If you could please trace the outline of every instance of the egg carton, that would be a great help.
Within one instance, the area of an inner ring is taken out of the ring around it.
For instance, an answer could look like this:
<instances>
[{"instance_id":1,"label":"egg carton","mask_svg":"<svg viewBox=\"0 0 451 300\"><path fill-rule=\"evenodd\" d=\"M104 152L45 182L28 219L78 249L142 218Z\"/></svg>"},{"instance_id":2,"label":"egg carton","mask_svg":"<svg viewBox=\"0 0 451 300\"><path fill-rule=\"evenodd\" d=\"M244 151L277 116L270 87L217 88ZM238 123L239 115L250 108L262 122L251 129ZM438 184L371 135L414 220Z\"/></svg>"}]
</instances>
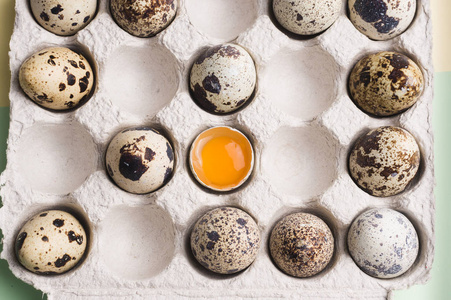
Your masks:
<instances>
[{"instance_id":1,"label":"egg carton","mask_svg":"<svg viewBox=\"0 0 451 300\"><path fill-rule=\"evenodd\" d=\"M14 275L48 294L50 299L161 298L205 298L228 299L232 297L271 299L276 298L319 299L385 299L395 290L426 282L430 275L434 249L434 194L433 136L431 123L433 70L431 56L431 33L430 0L419 0L414 21L405 33L389 41L372 41L358 31L348 19L345 0L339 18L326 32L309 39L300 39L281 30L271 12L269 0L179 0L177 17L168 28L153 38L136 38L123 31L112 19L107 0L99 0L96 17L87 27L73 36L65 37L55 35L36 24L26 0L16 0L16 23L10 44L11 90L11 113L6 169L1 177L3 206L0 210L0 226L4 234L2 258L7 260ZM364 192L352 180L347 171L347 157L355 140L368 130L383 125L401 126L411 132L420 146L422 158L419 176L403 194L377 199ZM407 215L417 229L421 246L417 260L411 269L400 277L388 280L373 278L361 271L353 261L346 247L346 236L352 220L371 207L390 207ZM394 50L408 55L418 63L425 77L425 89L420 99L412 108L400 115L384 119L370 117L355 106L347 92L347 79L354 64L365 55L383 50ZM206 47L231 41L245 47L255 60L258 76L258 86L251 104L234 114L223 116L209 114L198 107L189 95L188 82L190 67L196 58ZM19 87L18 72L23 61L32 54L49 46L67 46L82 52L94 66L97 80L94 94L84 106L70 112L56 113L43 109L28 99ZM134 125L153 125L163 129L173 143L177 161L173 179L163 188L151 194L136 195L125 192L111 182L104 167L104 154L109 141L121 130ZM225 205L240 207L254 216L262 235L262 244L255 262L243 272L233 276L212 275L193 259L189 244L190 230L198 218L209 209ZM14 240L22 226L32 215L49 208L65 208L75 213L85 225L90 239L85 259L77 268L58 276L36 275L24 269L14 257ZM216 125L226 125L239 129L249 137L255 149L255 168L249 183L235 192L223 194L208 192L195 183L186 162L190 145L199 132ZM329 266L317 276L303 279L291 277L281 272L272 262L267 245L271 229L282 216L298 211L311 212L323 218L330 226L335 238L335 253Z\"/></svg>"}]
</instances>

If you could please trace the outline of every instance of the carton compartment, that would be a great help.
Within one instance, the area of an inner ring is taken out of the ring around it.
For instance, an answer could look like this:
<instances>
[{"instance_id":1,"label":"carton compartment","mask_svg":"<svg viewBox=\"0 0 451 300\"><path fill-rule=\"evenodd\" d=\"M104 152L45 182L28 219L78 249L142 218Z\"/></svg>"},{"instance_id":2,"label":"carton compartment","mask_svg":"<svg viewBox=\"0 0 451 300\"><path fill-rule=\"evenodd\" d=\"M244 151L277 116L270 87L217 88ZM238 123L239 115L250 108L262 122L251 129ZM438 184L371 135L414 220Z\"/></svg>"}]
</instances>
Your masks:
<instances>
[{"instance_id":1,"label":"carton compartment","mask_svg":"<svg viewBox=\"0 0 451 300\"><path fill-rule=\"evenodd\" d=\"M207 1L203 0L187 0L185 4L190 21L200 32L205 34L208 36L226 41L232 40L252 25L258 17L258 1L226 0L211 0Z\"/></svg>"},{"instance_id":2,"label":"carton compartment","mask_svg":"<svg viewBox=\"0 0 451 300\"><path fill-rule=\"evenodd\" d=\"M108 59L105 66L105 74L102 80L102 85L112 102L120 109L140 117L153 117L174 98L177 92L180 79L178 73L177 61L173 54L163 47L158 45L154 45L149 47L138 47L124 46L117 49Z\"/></svg>"},{"instance_id":3,"label":"carton compartment","mask_svg":"<svg viewBox=\"0 0 451 300\"><path fill-rule=\"evenodd\" d=\"M300 196L304 199L308 199L319 195L329 188L337 177L337 157L336 152L337 144L333 137L326 131L320 128L309 126L308 127L292 128L286 127L278 130L272 137L263 151L261 162L262 166L262 172L272 186L280 193L286 195Z\"/></svg>"},{"instance_id":4,"label":"carton compartment","mask_svg":"<svg viewBox=\"0 0 451 300\"><path fill-rule=\"evenodd\" d=\"M275 106L284 112L292 116L306 120L310 120L314 118L331 106L337 96L336 79L338 77L336 64L332 56L318 47L310 47L297 50L283 49L271 59L263 72L263 77L260 86L262 93L268 96Z\"/></svg>"},{"instance_id":5,"label":"carton compartment","mask_svg":"<svg viewBox=\"0 0 451 300\"><path fill-rule=\"evenodd\" d=\"M77 123L70 124L38 124L24 131L17 147L18 155L17 168L20 174L25 178L26 182L33 190L45 193L58 194L66 194L74 191L96 170L98 157L97 148L88 132L82 126Z\"/></svg>"},{"instance_id":6,"label":"carton compartment","mask_svg":"<svg viewBox=\"0 0 451 300\"><path fill-rule=\"evenodd\" d=\"M169 214L161 208L155 205L149 205L137 207L118 206L111 209L100 225L99 232L99 254L105 266L118 277L134 280L140 280L149 278L158 274L168 267L174 256L175 250L175 227Z\"/></svg>"}]
</instances>

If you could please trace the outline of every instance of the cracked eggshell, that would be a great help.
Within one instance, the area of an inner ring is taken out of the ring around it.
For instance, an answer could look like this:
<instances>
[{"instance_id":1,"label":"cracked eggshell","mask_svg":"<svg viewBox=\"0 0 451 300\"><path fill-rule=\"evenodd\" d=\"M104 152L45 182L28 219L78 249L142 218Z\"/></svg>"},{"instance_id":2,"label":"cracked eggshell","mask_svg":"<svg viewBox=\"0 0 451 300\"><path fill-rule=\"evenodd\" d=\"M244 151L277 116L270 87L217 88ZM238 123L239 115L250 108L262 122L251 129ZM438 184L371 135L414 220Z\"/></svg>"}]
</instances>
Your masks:
<instances>
[{"instance_id":1,"label":"cracked eggshell","mask_svg":"<svg viewBox=\"0 0 451 300\"><path fill-rule=\"evenodd\" d=\"M277 20L283 27L289 31L299 35L312 35L324 31L332 25L339 16L342 5L342 0L323 0L319 1L315 0L273 0L273 11Z\"/></svg>"},{"instance_id":2,"label":"cracked eggshell","mask_svg":"<svg viewBox=\"0 0 451 300\"><path fill-rule=\"evenodd\" d=\"M363 190L371 195L379 197L386 197L395 195L403 192L415 176L418 170L420 163L420 151L417 143L414 137L406 130L398 127L387 126L377 128L372 130L358 139L351 151L349 159L349 168L351 176L357 185Z\"/></svg>"},{"instance_id":3,"label":"cracked eggshell","mask_svg":"<svg viewBox=\"0 0 451 300\"><path fill-rule=\"evenodd\" d=\"M424 79L421 70L416 63L406 56L402 54L390 51L386 51L369 55L360 60L354 67L350 75L349 82L349 88L351 97L358 107L369 114L381 117L390 116L403 112L415 104L422 93L424 86Z\"/></svg>"},{"instance_id":4,"label":"cracked eggshell","mask_svg":"<svg viewBox=\"0 0 451 300\"><path fill-rule=\"evenodd\" d=\"M20 263L27 269L34 273L47 275L64 273L70 270L76 265L84 255L87 243L87 237L83 227L76 218L67 212L55 210L48 210L40 213L31 218L22 228L17 236L15 248L17 257Z\"/></svg>"},{"instance_id":5,"label":"cracked eggshell","mask_svg":"<svg viewBox=\"0 0 451 300\"><path fill-rule=\"evenodd\" d=\"M76 1L70 0L31 0L30 4L33 15L38 23L47 30L58 35L66 36L75 34L89 24L90 21L94 18L97 7L97 0L80 0Z\"/></svg>"},{"instance_id":6,"label":"cracked eggshell","mask_svg":"<svg viewBox=\"0 0 451 300\"><path fill-rule=\"evenodd\" d=\"M349 251L354 261L362 271L371 276L379 278L392 278L397 277L405 273L414 263L417 257L419 249L419 242L417 233L414 227L407 217L400 213L394 210L386 208L378 208L366 211L357 217L352 224L349 230L347 240Z\"/></svg>"},{"instance_id":7,"label":"cracked eggshell","mask_svg":"<svg viewBox=\"0 0 451 300\"><path fill-rule=\"evenodd\" d=\"M260 246L260 231L256 223L252 217L241 209L230 207L221 207L208 212L200 218L194 226L192 231L190 240L192 252L197 261L204 267L213 272L223 274L232 274L243 270L253 263L256 257Z\"/></svg>"},{"instance_id":8,"label":"cracked eggshell","mask_svg":"<svg viewBox=\"0 0 451 300\"><path fill-rule=\"evenodd\" d=\"M212 113L221 114L234 112L245 104L252 96L255 89L257 77L255 64L249 53L243 48L234 44L225 44L210 48L201 54L193 64L190 75L190 92L196 103L207 112Z\"/></svg>"},{"instance_id":9,"label":"cracked eggshell","mask_svg":"<svg viewBox=\"0 0 451 300\"><path fill-rule=\"evenodd\" d=\"M174 165L174 151L169 141L155 129L144 127L137 127L124 130L115 136L110 143L106 152L106 165L108 173L114 182L121 188L131 193L140 194L150 193L158 189L167 183L172 177Z\"/></svg>"},{"instance_id":10,"label":"cracked eggshell","mask_svg":"<svg viewBox=\"0 0 451 300\"><path fill-rule=\"evenodd\" d=\"M177 0L138 0L134 1L124 0L110 0L110 10L113 17L117 24L123 29L134 36L141 37L150 37L155 35L168 27L175 17L177 12Z\"/></svg>"},{"instance_id":11,"label":"cracked eggshell","mask_svg":"<svg viewBox=\"0 0 451 300\"><path fill-rule=\"evenodd\" d=\"M277 266L284 272L292 276L303 278L314 276L323 270L329 263L332 258L334 251L334 238L330 229L326 223L321 219L314 215L306 213L296 213L287 216L277 223L271 233L270 240L270 252L273 259Z\"/></svg>"},{"instance_id":12,"label":"cracked eggshell","mask_svg":"<svg viewBox=\"0 0 451 300\"><path fill-rule=\"evenodd\" d=\"M20 85L24 92L36 103L46 108L56 110L65 110L70 109L76 106L87 98L93 86L94 79L94 75L90 65L86 58L70 49L61 47L55 47L42 50L34 54L25 61L22 65L19 72L19 79Z\"/></svg>"},{"instance_id":13,"label":"cracked eggshell","mask_svg":"<svg viewBox=\"0 0 451 300\"><path fill-rule=\"evenodd\" d=\"M363 34L374 40L386 40L391 39L403 33L410 25L415 15L417 5L416 0L399 0L395 1L385 0L349 0L348 4L349 8L351 21L358 30Z\"/></svg>"}]
</instances>

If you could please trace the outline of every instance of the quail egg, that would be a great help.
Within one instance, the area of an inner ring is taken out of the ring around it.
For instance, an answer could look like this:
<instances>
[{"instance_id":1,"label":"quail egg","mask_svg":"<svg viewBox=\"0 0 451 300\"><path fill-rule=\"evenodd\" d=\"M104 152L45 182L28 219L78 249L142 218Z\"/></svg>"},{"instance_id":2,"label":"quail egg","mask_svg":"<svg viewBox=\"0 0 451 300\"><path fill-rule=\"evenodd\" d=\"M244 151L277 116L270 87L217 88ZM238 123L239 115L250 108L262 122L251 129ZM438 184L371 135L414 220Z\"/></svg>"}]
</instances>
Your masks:
<instances>
[{"instance_id":1,"label":"quail egg","mask_svg":"<svg viewBox=\"0 0 451 300\"><path fill-rule=\"evenodd\" d=\"M351 96L356 105L369 114L380 117L391 116L403 112L415 104L419 98L423 90L424 82L423 75L418 65L405 55L395 52L387 51L369 55L360 60L355 66L352 71L349 80L349 88Z\"/></svg>"},{"instance_id":2,"label":"quail egg","mask_svg":"<svg viewBox=\"0 0 451 300\"><path fill-rule=\"evenodd\" d=\"M15 245L16 255L20 263L27 269L34 273L47 275L67 272L79 263L85 252L87 243L87 237L84 228L74 216L66 212L57 210L48 210L40 213L32 217L22 228L17 236Z\"/></svg>"},{"instance_id":3,"label":"quail egg","mask_svg":"<svg viewBox=\"0 0 451 300\"><path fill-rule=\"evenodd\" d=\"M111 14L118 25L133 36L142 37L150 37L155 35L168 27L175 17L177 10L177 0L137 0L133 1L125 0L110 0L110 6Z\"/></svg>"},{"instance_id":4,"label":"quail egg","mask_svg":"<svg viewBox=\"0 0 451 300\"><path fill-rule=\"evenodd\" d=\"M419 168L420 162L420 153L419 148L415 139L409 132L401 128L397 127L386 126L377 128L372 130L358 139L351 151L349 159L349 168L351 176L360 188L371 195L379 197L387 197L402 193L415 176Z\"/></svg>"},{"instance_id":5,"label":"quail egg","mask_svg":"<svg viewBox=\"0 0 451 300\"><path fill-rule=\"evenodd\" d=\"M334 253L334 238L330 229L324 221L318 217L314 215L306 213L295 213L287 216L277 223L271 233L270 240L270 252L273 259L277 266L284 272L292 276L299 277L310 277L315 275L322 271L329 263Z\"/></svg>"},{"instance_id":6,"label":"quail egg","mask_svg":"<svg viewBox=\"0 0 451 300\"><path fill-rule=\"evenodd\" d=\"M240 209L232 207L221 207L208 212L197 221L192 230L190 242L193 255L200 264L211 271L222 274L232 274L245 269L255 260L260 246L260 232L256 223L250 215Z\"/></svg>"},{"instance_id":7,"label":"quail egg","mask_svg":"<svg viewBox=\"0 0 451 300\"><path fill-rule=\"evenodd\" d=\"M196 103L207 112L219 114L230 113L235 111L244 105L251 97L254 91L256 84L256 70L254 62L252 58L247 51L238 45L230 44L225 44L210 48L201 54L193 64L190 75L190 92Z\"/></svg>"},{"instance_id":8,"label":"quail egg","mask_svg":"<svg viewBox=\"0 0 451 300\"><path fill-rule=\"evenodd\" d=\"M106 165L108 173L114 182L121 188L131 193L142 194L153 192L167 183L172 177L174 165L174 152L170 142L161 134L156 129L145 127L137 127L124 130L115 136L110 143L106 152Z\"/></svg>"},{"instance_id":9,"label":"quail egg","mask_svg":"<svg viewBox=\"0 0 451 300\"><path fill-rule=\"evenodd\" d=\"M58 35L66 36L75 34L86 26L94 18L97 7L97 0L80 0L76 1L70 0L31 0L30 4L33 15L38 23L47 30Z\"/></svg>"},{"instance_id":10,"label":"quail egg","mask_svg":"<svg viewBox=\"0 0 451 300\"><path fill-rule=\"evenodd\" d=\"M339 16L342 5L342 0L323 0L319 1L315 0L273 0L273 11L277 20L284 28L293 33L300 35L311 35L319 33L325 30L331 26Z\"/></svg>"},{"instance_id":11,"label":"quail egg","mask_svg":"<svg viewBox=\"0 0 451 300\"><path fill-rule=\"evenodd\" d=\"M349 0L348 4L350 13L350 18L355 27L363 34L374 40L387 40L395 37L401 34L409 27L415 15L417 5L416 0L399 0L395 1L385 0Z\"/></svg>"},{"instance_id":12,"label":"quail egg","mask_svg":"<svg viewBox=\"0 0 451 300\"><path fill-rule=\"evenodd\" d=\"M94 76L91 66L84 56L75 52L70 49L61 47L55 47L42 50L34 54L25 61L22 65L19 72L19 77L20 85L24 92L35 102L41 106L49 109L58 110L65 110L70 109L85 101L93 88Z\"/></svg>"},{"instance_id":13,"label":"quail egg","mask_svg":"<svg viewBox=\"0 0 451 300\"><path fill-rule=\"evenodd\" d=\"M386 208L379 208L366 211L357 217L352 224L349 230L347 240L349 251L353 259L360 269L371 276L379 278L393 278L404 274L414 263L417 257L419 249L419 242L417 233L414 227L407 217L400 213L394 210Z\"/></svg>"}]
</instances>

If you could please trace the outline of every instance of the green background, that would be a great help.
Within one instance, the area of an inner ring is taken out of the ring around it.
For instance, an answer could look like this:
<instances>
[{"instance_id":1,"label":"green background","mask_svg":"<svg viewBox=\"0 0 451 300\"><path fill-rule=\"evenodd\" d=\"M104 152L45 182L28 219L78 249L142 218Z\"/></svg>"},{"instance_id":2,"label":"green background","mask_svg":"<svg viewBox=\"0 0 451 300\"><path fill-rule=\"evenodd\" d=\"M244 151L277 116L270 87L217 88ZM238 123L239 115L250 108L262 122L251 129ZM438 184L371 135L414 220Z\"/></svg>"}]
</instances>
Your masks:
<instances>
[{"instance_id":1,"label":"green background","mask_svg":"<svg viewBox=\"0 0 451 300\"><path fill-rule=\"evenodd\" d=\"M451 227L451 204L447 196L451 194L451 186L448 173L451 168L451 152L449 148L451 144L451 124L449 114L451 110L451 54L451 44L450 40L451 22L449 15L451 11L451 0L432 0L434 32L434 61L436 70L434 87L435 93L433 107L434 111L433 118L433 124L435 136L435 161L437 183L436 192L436 250L432 273L432 279L425 285L415 286L403 291L397 291L393 294L395 300L451 299L451 260L448 255L451 251L451 235L447 232ZM4 170L6 163L6 147L7 131L9 123L9 103L8 96L10 76L8 62L9 39L13 30L14 14L14 0L0 0L0 172ZM30 299L43 299L43 293L15 278L9 269L6 261L0 259L0 299L17 300ZM0 242L0 252L3 247Z\"/></svg>"}]
</instances>

